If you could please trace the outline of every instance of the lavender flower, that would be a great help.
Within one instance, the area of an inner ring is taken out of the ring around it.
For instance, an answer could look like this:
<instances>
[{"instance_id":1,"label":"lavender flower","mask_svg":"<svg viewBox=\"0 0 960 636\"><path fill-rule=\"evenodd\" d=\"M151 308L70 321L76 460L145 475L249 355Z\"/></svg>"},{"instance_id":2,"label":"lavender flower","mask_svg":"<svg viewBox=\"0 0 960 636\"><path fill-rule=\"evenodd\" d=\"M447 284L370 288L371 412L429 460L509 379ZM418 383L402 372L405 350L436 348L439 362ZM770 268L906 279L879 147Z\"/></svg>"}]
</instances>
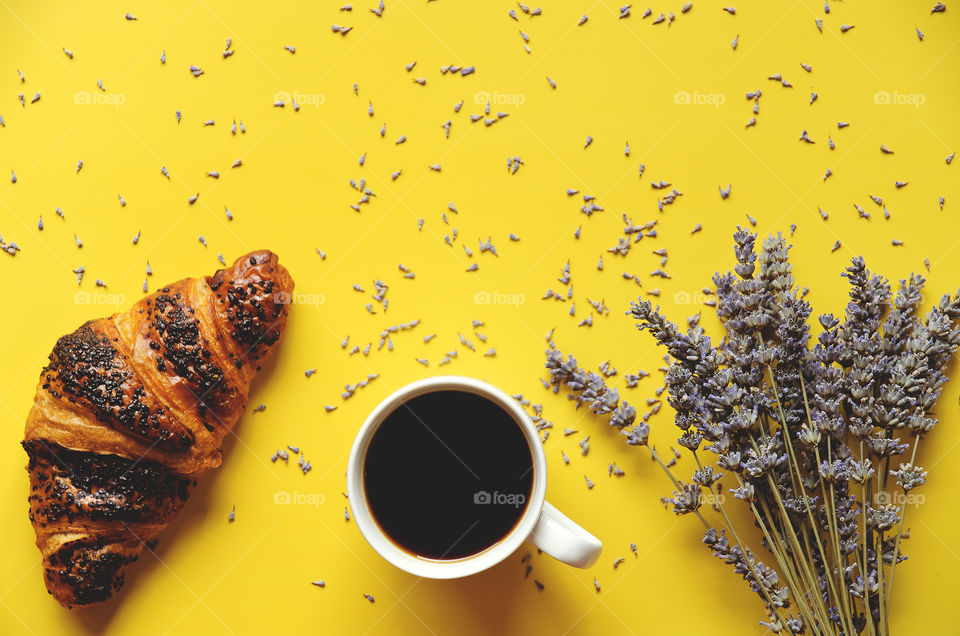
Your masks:
<instances>
[{"instance_id":1,"label":"lavender flower","mask_svg":"<svg viewBox=\"0 0 960 636\"><path fill-rule=\"evenodd\" d=\"M872 497L885 491L888 476L905 492L925 484L928 472L909 461L892 470L890 461L911 451L938 423L932 412L946 382L946 366L960 343L960 293L944 297L921 318L919 312L925 280L917 274L899 282L895 295L886 279L869 271L862 257L854 258L842 274L851 287L843 320L829 314L818 315L819 331L814 339L808 323L813 309L795 285L786 239L778 234L757 245L757 235L738 227L734 235L734 271L713 275L717 314L726 332L717 344L692 320L682 330L645 299L638 298L627 313L668 352L663 388L678 431L677 444L693 454L696 466L690 481L678 480L650 444L649 420L660 408L660 400L650 400L651 411L636 422L636 412L598 374L581 370L571 355L566 360L551 344L546 363L554 393L565 385L572 400L605 417L627 437L627 444L644 446L667 473L676 488L661 501L679 515L694 514L707 528L703 541L718 558L733 566L763 600L767 627L776 632L863 634L870 621L876 634L886 619L879 594L890 594L896 565L907 558L900 552L904 518L902 508ZM701 511L704 491L719 495L722 470L736 483L726 490L750 508L768 550L785 576L758 561L740 540L720 496L711 507L723 515L711 525Z\"/></svg>"}]
</instances>

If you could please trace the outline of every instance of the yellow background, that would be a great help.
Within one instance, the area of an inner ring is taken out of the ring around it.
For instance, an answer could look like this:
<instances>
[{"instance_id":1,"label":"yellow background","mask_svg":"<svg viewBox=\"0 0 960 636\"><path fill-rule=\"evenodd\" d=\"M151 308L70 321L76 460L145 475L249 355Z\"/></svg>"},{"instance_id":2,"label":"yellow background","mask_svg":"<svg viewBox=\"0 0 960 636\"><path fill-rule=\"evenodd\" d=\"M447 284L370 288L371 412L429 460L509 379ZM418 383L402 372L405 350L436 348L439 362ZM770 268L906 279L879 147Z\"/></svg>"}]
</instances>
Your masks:
<instances>
[{"instance_id":1,"label":"yellow background","mask_svg":"<svg viewBox=\"0 0 960 636\"><path fill-rule=\"evenodd\" d=\"M641 410L660 382L660 351L622 315L636 293L660 287L664 311L678 322L701 308L680 302L732 265L731 232L751 214L762 234L796 228L792 262L817 312L843 312L847 288L839 273L853 254L896 281L931 261L928 301L960 286L958 162L948 167L943 158L960 147L959 6L931 16L928 3L835 2L827 16L820 2L737 2L734 17L703 1L681 16L680 2L652 9L678 14L671 26L641 19L643 4L622 21L613 2L550 3L539 17L508 18L509 2L389 1L380 20L362 3L340 14L335 3L81 2L0 2L0 235L23 248L15 258L0 253L2 361L0 372L2 555L0 559L0 633L250 633L270 630L347 633L760 633L761 602L699 544L700 526L662 509L668 483L642 450L628 448L610 427L542 389L544 336L554 326L556 343L590 369L608 358L621 372L612 383ZM224 467L205 479L152 554L144 554L113 601L85 613L64 610L47 596L27 514L26 456L18 445L40 371L55 340L87 319L124 308L139 297L147 260L155 270L150 289L185 276L205 275L252 248L276 250L303 292L326 302L294 306L281 352L250 395L266 412L245 414L225 448ZM417 378L444 372L476 376L544 404L544 416L557 425L547 444L550 500L605 541L602 560L587 572L535 555L530 580L523 579L522 550L488 573L456 582L417 581L379 559L344 515L344 474L350 442L368 411L394 389ZM958 381L940 399L940 425L919 453L930 474L923 505L908 512L910 561L899 567L891 620L895 633L950 633L960 570L960 526L956 522ZM605 253L622 235L621 212L638 224L657 219L657 239L644 239L624 258ZM481 90L513 103L492 105L510 115L490 127L468 121ZM541 300L569 258L576 305ZM286 444L300 445L315 468L307 476L268 457ZM652 420L652 440L666 453L676 433L667 408ZM650 180L672 182L684 195L660 214ZM382 328L416 319L421 326L394 336L395 351L375 350ZM278 91L324 96L319 106L272 107ZM277 491L323 494L322 506L274 505ZM390 285L388 313L365 311L376 277ZM593 194L606 210L587 219L565 188ZM350 179L364 179L377 196L355 214ZM523 295L520 306L474 303L476 292ZM611 312L580 329L589 299L604 299ZM381 376L345 403L342 387L376 371ZM745 129L752 105L743 94L762 88L757 127ZM100 305L76 303L75 266L87 269L81 289ZM374 343L370 356L350 355L338 345L349 334L350 345ZM648 276L659 265L658 248L667 248L669 281ZM653 375L625 391L622 376L641 367ZM441 65L476 65L474 76L440 75ZM493 359L473 334L471 319L483 320ZM123 104L76 104L79 91ZM893 217L887 222L867 195L882 196ZM678 91L720 105L674 103ZM628 473L621 480L605 475L612 460ZM526 162L513 176L504 165L514 155ZM582 458L576 443L588 433L592 451ZM330 32L331 23L355 27L345 38ZM715 336L720 326L707 310L702 323ZM500 256L476 250L489 235ZM458 331L479 346L475 354L458 343ZM235 56L221 59L225 38L232 37ZM417 273L415 281L401 278L400 261ZM244 121L246 134L229 134L233 119ZM437 363L450 349L460 353L448 367ZM531 54L524 53L518 28L530 35ZM730 183L733 195L722 202L716 188ZM460 233L453 248L442 242L455 226ZM781 72L793 89L765 79ZM893 104L876 103L875 92L887 91ZM637 273L644 289L620 276ZM440 219L450 201L460 212ZM854 202L873 215L859 220ZM805 129L816 145L797 141ZM453 120L449 140L440 125ZM206 70L193 79L189 64Z\"/></svg>"}]
</instances>

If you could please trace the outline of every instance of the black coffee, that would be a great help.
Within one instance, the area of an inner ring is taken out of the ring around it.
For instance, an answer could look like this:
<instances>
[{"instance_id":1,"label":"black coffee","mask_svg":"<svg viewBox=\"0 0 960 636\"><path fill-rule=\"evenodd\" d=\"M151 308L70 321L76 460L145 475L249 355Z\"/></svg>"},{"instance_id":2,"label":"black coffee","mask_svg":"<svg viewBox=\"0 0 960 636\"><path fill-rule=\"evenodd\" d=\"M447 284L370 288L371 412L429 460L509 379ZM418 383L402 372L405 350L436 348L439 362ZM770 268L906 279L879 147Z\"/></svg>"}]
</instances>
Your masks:
<instances>
[{"instance_id":1,"label":"black coffee","mask_svg":"<svg viewBox=\"0 0 960 636\"><path fill-rule=\"evenodd\" d=\"M364 464L364 489L369 506L378 525L393 542L412 554L432 559L457 559L478 553L500 541L512 530L524 512L531 493L533 477L532 454L522 430L510 414L486 398L460 390L439 390L412 398L400 406L383 421L371 440Z\"/></svg>"}]
</instances>

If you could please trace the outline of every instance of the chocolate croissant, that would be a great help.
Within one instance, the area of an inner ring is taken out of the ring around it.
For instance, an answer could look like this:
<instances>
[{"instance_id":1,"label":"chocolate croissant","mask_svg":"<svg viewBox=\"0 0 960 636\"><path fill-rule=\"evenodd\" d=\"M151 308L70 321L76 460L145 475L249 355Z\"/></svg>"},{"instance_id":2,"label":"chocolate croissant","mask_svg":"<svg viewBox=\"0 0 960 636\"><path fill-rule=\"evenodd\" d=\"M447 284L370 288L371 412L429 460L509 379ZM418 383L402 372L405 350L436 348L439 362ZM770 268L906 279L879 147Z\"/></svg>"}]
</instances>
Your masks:
<instances>
[{"instance_id":1,"label":"chocolate croissant","mask_svg":"<svg viewBox=\"0 0 960 636\"><path fill-rule=\"evenodd\" d=\"M221 464L221 442L242 415L252 379L276 347L286 324L293 280L272 252L257 250L209 277L184 279L140 300L126 312L88 322L57 341L40 379L22 443L28 455L30 517L42 555L47 592L68 608L105 601L123 585L125 571L146 547L152 550L159 534L180 510L199 476Z\"/></svg>"}]
</instances>

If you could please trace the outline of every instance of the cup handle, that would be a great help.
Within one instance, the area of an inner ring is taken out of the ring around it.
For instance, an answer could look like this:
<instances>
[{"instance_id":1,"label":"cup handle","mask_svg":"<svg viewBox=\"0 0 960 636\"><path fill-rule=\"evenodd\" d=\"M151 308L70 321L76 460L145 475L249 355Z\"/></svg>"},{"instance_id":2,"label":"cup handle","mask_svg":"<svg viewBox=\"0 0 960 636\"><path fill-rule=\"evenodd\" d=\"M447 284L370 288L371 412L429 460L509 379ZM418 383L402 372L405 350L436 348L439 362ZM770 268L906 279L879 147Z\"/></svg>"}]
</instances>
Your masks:
<instances>
[{"instance_id":1,"label":"cup handle","mask_svg":"<svg viewBox=\"0 0 960 636\"><path fill-rule=\"evenodd\" d=\"M599 558L602 548L601 541L578 525L548 502L544 502L540 517L529 539L535 546L563 563L580 568L587 568L593 565Z\"/></svg>"}]
</instances>

